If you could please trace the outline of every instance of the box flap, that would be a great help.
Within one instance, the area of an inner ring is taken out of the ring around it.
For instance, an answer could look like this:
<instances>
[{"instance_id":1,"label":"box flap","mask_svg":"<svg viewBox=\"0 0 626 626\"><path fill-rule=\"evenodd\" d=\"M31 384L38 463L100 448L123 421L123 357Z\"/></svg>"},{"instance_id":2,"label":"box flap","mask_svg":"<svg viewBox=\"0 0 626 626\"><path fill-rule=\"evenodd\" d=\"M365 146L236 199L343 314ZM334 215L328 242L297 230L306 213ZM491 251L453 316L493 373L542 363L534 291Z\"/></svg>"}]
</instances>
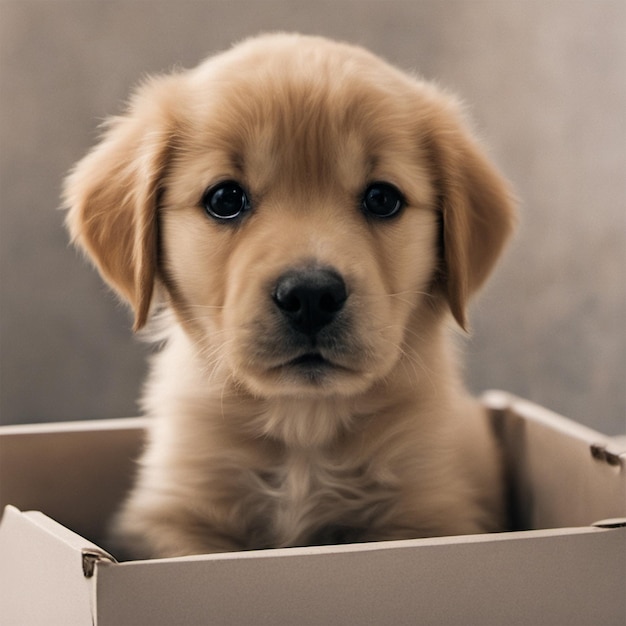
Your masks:
<instances>
[{"instance_id":1,"label":"box flap","mask_svg":"<svg viewBox=\"0 0 626 626\"><path fill-rule=\"evenodd\" d=\"M47 626L88 625L93 623L93 580L84 574L95 554L106 559L106 554L96 546L39 512L21 512L13 506L6 506L0 525L0 602L2 609L2 623L13 626Z\"/></svg>"}]
</instances>

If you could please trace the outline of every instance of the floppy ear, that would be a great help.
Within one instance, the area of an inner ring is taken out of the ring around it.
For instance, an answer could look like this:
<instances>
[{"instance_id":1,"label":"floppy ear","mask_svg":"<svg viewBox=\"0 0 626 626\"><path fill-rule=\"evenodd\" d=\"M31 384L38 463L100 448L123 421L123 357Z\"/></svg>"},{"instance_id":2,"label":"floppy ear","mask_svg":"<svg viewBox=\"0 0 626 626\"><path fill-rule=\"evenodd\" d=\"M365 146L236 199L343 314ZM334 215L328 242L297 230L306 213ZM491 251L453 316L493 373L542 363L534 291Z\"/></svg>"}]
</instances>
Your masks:
<instances>
[{"instance_id":1,"label":"floppy ear","mask_svg":"<svg viewBox=\"0 0 626 626\"><path fill-rule=\"evenodd\" d=\"M466 128L458 112L445 105L436 112L428 142L430 147L440 207L442 222L443 264L439 280L453 316L462 328L466 330L466 310L469 298L485 282L513 229L515 221L515 201L507 183Z\"/></svg>"},{"instance_id":2,"label":"floppy ear","mask_svg":"<svg viewBox=\"0 0 626 626\"><path fill-rule=\"evenodd\" d=\"M156 215L159 186L168 159L173 120L166 93L168 78L159 78L141 88L133 100L126 115L113 119L108 123L101 143L79 162L65 181L64 199L69 212L65 221L72 238L91 258L104 278L133 308L135 315L134 329L138 330L144 325L148 317L155 279L157 242Z\"/></svg>"}]
</instances>

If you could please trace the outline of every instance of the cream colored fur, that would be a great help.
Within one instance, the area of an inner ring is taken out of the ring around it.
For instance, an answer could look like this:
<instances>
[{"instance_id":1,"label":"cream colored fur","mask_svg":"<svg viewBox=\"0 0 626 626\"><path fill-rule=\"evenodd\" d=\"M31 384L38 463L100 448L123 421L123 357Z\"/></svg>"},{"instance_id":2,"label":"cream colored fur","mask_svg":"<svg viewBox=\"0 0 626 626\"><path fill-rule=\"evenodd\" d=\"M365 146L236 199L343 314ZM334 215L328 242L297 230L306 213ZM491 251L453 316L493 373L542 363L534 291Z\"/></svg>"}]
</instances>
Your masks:
<instances>
[{"instance_id":1,"label":"cream colored fur","mask_svg":"<svg viewBox=\"0 0 626 626\"><path fill-rule=\"evenodd\" d=\"M126 114L110 123L100 144L80 162L67 180L68 225L76 242L87 251L107 281L132 305L138 330L152 317L165 345L154 359L142 402L153 423L134 487L115 522L115 539L134 557L152 557L342 541L364 541L494 531L504 527L502 472L498 449L481 406L464 391L449 334L451 315L465 327L467 299L484 283L513 225L513 207L507 186L471 135L454 100L430 84L400 72L364 50L314 37L274 35L251 39L189 71L151 79L137 91ZM284 336L284 325L270 296L273 284L286 270L313 265L333 268L345 281L349 297L321 352L333 367L305 374L287 363L299 354ZM223 180L238 180L250 194L252 209L238 223L218 223L202 210L204 190ZM400 189L407 202L400 215L384 220L367 218L359 208L364 189L374 181L387 181Z\"/></svg>"}]
</instances>

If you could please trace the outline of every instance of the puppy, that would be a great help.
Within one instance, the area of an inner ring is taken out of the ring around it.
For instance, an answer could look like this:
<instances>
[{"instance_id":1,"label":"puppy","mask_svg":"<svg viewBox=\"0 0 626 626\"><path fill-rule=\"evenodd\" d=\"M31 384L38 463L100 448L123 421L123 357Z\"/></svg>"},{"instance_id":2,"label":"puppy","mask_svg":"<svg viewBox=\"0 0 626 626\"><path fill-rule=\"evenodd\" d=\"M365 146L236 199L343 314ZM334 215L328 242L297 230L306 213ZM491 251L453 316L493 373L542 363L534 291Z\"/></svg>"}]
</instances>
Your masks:
<instances>
[{"instance_id":1,"label":"puppy","mask_svg":"<svg viewBox=\"0 0 626 626\"><path fill-rule=\"evenodd\" d=\"M457 103L434 86L398 71L363 49L315 37L281 34L250 39L192 69L148 80L135 94L125 115L110 121L100 144L78 164L66 182L67 223L74 241L87 252L109 284L133 307L136 330L153 318L164 346L154 359L143 397L143 410L153 419L135 485L113 524L117 544L136 559L212 552L486 532L504 528L503 488L500 456L483 408L464 390L448 333L452 318L464 329L468 299L484 283L512 228L515 212L508 187L466 128Z\"/></svg>"}]
</instances>

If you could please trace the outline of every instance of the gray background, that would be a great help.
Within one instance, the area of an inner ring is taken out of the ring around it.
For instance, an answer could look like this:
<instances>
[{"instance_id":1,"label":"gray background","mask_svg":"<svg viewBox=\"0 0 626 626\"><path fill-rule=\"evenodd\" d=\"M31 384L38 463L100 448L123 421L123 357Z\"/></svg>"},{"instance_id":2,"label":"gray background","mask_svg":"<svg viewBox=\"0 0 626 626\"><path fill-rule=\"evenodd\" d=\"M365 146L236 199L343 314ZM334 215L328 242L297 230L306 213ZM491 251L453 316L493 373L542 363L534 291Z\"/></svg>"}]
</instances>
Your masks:
<instances>
[{"instance_id":1,"label":"gray background","mask_svg":"<svg viewBox=\"0 0 626 626\"><path fill-rule=\"evenodd\" d=\"M623 0L307 1L256 0L204 1L67 1L0 0L0 419L4 423L100 418L134 415L148 348L132 338L130 316L68 244L58 206L61 181L66 171L95 141L97 123L119 110L130 89L145 73L189 65L243 37L267 30L293 30L322 34L363 44L406 69L414 69L463 95L496 161L512 181L522 201L522 225L499 270L473 311L473 335L463 346L471 389L500 388L512 391L612 435L626 431L626 256L626 4Z\"/></svg>"}]
</instances>

